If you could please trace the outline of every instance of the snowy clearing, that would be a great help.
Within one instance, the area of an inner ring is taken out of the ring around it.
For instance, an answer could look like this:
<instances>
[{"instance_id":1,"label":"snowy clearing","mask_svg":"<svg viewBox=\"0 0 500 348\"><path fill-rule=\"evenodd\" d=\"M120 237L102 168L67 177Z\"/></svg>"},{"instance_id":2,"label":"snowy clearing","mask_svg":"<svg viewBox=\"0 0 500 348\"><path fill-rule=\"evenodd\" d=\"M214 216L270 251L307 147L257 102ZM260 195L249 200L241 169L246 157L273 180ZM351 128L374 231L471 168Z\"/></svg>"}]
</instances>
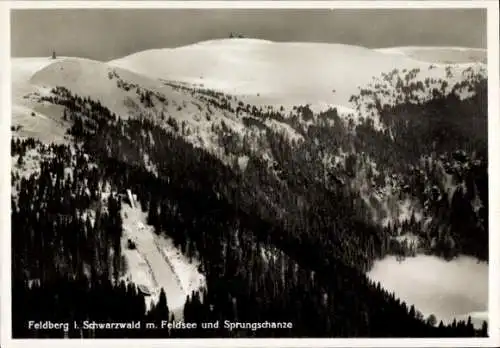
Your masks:
<instances>
[{"instance_id":1,"label":"snowy clearing","mask_svg":"<svg viewBox=\"0 0 500 348\"><path fill-rule=\"evenodd\" d=\"M122 252L126 260L127 269L124 278L133 282L137 285L143 285L151 292L146 301L147 309L151 308L152 303L157 302L162 287L165 291L169 308L176 318L180 318L186 298L191 292L199 289L204 286L204 277L197 271L198 265L196 261L190 262L173 246L171 241L163 236L158 236L154 231L153 227L146 224L146 214L138 207L133 208L127 204L122 204L122 213L124 233L122 241ZM128 249L128 238L136 244L136 249Z\"/></svg>"}]
</instances>

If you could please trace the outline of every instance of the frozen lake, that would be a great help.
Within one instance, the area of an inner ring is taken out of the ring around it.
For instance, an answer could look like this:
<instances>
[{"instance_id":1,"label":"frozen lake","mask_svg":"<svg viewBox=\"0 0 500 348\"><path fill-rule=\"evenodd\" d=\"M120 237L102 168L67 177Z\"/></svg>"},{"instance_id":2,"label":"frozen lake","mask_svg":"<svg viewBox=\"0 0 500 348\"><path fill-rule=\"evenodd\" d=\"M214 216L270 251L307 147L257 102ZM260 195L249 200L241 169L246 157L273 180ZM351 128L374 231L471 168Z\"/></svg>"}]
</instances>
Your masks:
<instances>
[{"instance_id":1,"label":"frozen lake","mask_svg":"<svg viewBox=\"0 0 500 348\"><path fill-rule=\"evenodd\" d=\"M389 256L376 262L374 266L367 275L370 279L380 282L383 287L404 301L409 305L413 304L417 310L421 311L425 317L434 314L438 322L442 319L444 323L453 321L453 318L464 319L471 315L474 325L480 327L482 321L487 319L486 314L488 306L488 263L479 263L475 258L462 256L448 262L433 256L419 255L415 257L410 257L401 262L397 261L395 256Z\"/></svg>"}]
</instances>

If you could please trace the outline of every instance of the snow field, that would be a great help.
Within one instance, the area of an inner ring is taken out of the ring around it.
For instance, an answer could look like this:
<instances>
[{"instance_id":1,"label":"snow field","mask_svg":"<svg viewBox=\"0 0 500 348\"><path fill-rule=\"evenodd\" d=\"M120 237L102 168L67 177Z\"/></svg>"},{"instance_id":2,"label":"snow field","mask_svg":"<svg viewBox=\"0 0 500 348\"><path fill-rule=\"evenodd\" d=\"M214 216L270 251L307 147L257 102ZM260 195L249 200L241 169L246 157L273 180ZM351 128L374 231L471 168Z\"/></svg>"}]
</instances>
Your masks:
<instances>
[{"instance_id":1,"label":"snow field","mask_svg":"<svg viewBox=\"0 0 500 348\"><path fill-rule=\"evenodd\" d=\"M198 271L196 261L191 263L176 249L168 238L156 235L152 226L146 225L146 213L141 212L140 207L132 208L125 202L122 206L122 213L124 233L122 241L122 252L126 259L127 269L123 279L129 280L138 285L143 285L151 290L151 296L146 297L146 303L148 310L158 299L162 287L165 291L169 308L176 318L180 317L187 296L204 286L204 277ZM136 249L128 249L127 244L128 238L136 243Z\"/></svg>"}]
</instances>

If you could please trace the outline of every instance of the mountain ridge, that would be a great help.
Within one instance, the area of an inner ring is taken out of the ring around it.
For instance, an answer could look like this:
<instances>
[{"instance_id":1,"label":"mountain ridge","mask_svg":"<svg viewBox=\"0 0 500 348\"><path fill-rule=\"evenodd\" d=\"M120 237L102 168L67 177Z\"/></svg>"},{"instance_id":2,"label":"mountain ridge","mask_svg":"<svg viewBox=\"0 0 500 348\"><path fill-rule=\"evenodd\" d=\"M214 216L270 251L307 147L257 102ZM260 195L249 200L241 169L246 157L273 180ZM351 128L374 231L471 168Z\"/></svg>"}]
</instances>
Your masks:
<instances>
[{"instance_id":1,"label":"mountain ridge","mask_svg":"<svg viewBox=\"0 0 500 348\"><path fill-rule=\"evenodd\" d=\"M448 258L464 252L486 260L487 234L487 153L483 148L486 137L484 65L431 67L428 63L417 63L423 69L408 67L378 71L367 85L356 86L356 81L349 81L351 93L344 109L327 106L318 112L306 102L284 107L279 97L274 104L255 104L243 96L215 90L210 87L153 78L97 61L65 57L36 71L28 81L19 81L31 94L13 94L14 102L22 106L13 115L14 138L22 137L28 121L50 118L63 135L67 147L52 147L61 155L42 160L37 174L28 174L28 181L19 177L28 158L25 147L39 149L28 140L22 144L13 140L14 182L22 204L27 204L26 191L34 190L43 203L44 191L36 192L37 185L48 185L51 167L59 178L55 185L70 201L72 186L86 205L102 195L102 187L111 186L106 210L94 219L114 227L112 246L103 247L114 255L119 255L119 213L120 200L116 192L132 187L151 227L160 235L168 234L187 256L201 259L200 270L206 275L206 288L186 299L185 315L192 319L216 302L220 316L233 315L231 309L250 320L251 313L242 309L247 301L271 314L273 306L287 305L274 293L252 281L259 274L276 283L291 304L304 291L313 293L312 305L326 322L333 304L324 297L337 296L361 308L351 321L360 325L352 330L364 336L372 329L384 336L393 330L376 326L377 320L390 316L353 297L352 288L381 303L392 303L394 318L400 315L425 331L430 329L417 312L362 277L377 258L390 253L404 259L422 251ZM71 169L80 177L90 175L89 193L79 188L82 183L63 177L66 158L75 156L82 169ZM118 258L113 256L112 267L101 260L96 267L89 257L94 273L119 271ZM299 309L296 318L306 334L319 329L307 324L307 309ZM338 336L348 334L348 326L334 327L330 321L323 333L333 329ZM248 289L265 297L261 304L241 289ZM27 135L53 131L36 124ZM326 276L337 272L353 282L347 286L343 279ZM17 224L25 223L20 214L30 208L15 210ZM406 243L408 235L416 235L418 246ZM277 258L259 256L261 246ZM350 310L337 307L337 321ZM100 231L85 221L83 229ZM315 75L307 83L329 76ZM251 263L260 271L255 274L248 268ZM228 288L234 299L224 296ZM31 241L16 240L20 246ZM160 308L164 298L158 293ZM39 219L36 213L27 221ZM293 100L300 100L287 89ZM55 200L46 206L61 204ZM289 284L282 279L286 273Z\"/></svg>"}]
</instances>

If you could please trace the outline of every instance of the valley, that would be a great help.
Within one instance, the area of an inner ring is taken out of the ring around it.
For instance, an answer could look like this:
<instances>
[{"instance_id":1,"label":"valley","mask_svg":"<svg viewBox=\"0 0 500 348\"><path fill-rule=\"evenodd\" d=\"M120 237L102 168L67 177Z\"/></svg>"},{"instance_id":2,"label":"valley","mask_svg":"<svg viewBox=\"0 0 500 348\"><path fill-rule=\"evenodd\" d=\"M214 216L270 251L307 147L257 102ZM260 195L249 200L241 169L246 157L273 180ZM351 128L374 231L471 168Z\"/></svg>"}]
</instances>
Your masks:
<instances>
[{"instance_id":1,"label":"valley","mask_svg":"<svg viewBox=\"0 0 500 348\"><path fill-rule=\"evenodd\" d=\"M488 248L488 168L486 51L472 49L418 48L370 49L358 46L293 42L282 43L253 39L221 39L170 49L148 50L108 62L72 57L12 58L12 208L14 304L39 317L49 304L58 309L55 315L76 320L138 318L149 320L179 318L196 323L210 320L293 321L295 329L274 331L162 331L134 333L147 337L346 337L422 337L485 336L487 328ZM70 332L75 337L122 337L130 332ZM22 326L24 316L20 310L13 319L15 335L29 335ZM137 196L133 203L126 196L127 189ZM78 296L87 306L72 306ZM478 285L470 290L465 284L472 281Z\"/></svg>"}]
</instances>

